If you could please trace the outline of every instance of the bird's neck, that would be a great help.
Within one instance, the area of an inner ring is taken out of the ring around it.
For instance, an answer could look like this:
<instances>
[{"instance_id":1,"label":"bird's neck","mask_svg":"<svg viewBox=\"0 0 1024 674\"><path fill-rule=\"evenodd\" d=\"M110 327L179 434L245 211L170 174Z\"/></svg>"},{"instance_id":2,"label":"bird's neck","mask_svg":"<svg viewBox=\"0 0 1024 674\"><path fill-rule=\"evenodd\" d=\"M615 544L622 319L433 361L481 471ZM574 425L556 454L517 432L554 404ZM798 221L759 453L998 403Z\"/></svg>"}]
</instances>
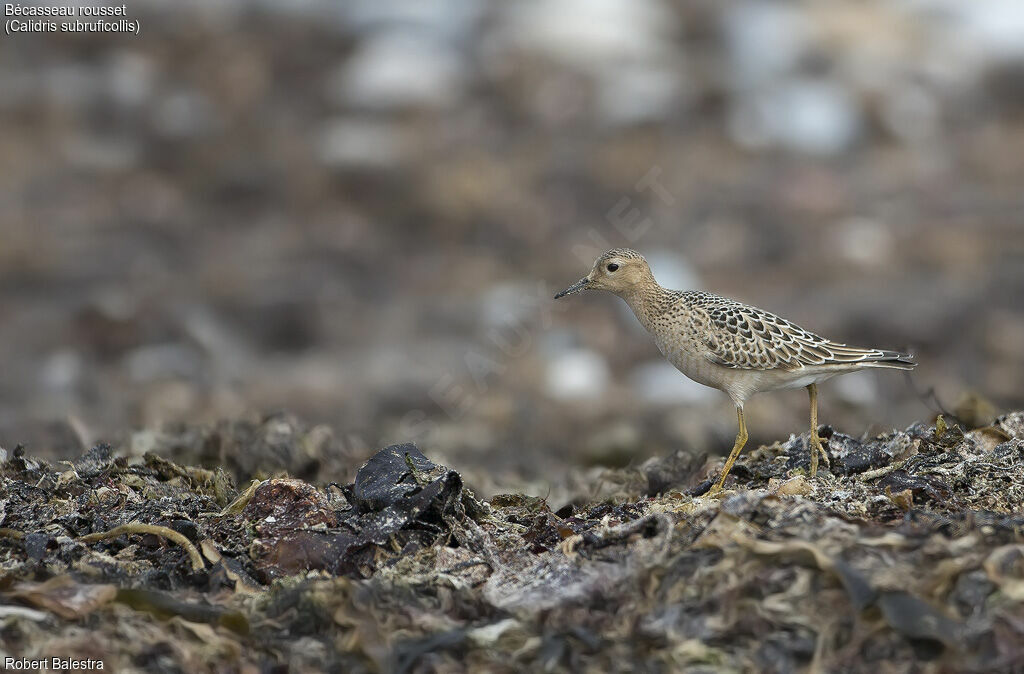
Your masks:
<instances>
[{"instance_id":1,"label":"bird's neck","mask_svg":"<svg viewBox=\"0 0 1024 674\"><path fill-rule=\"evenodd\" d=\"M638 284L627 292L619 294L629 306L639 321L648 331L652 330L654 317L660 314L672 300L672 293L660 285L651 277L648 281Z\"/></svg>"}]
</instances>

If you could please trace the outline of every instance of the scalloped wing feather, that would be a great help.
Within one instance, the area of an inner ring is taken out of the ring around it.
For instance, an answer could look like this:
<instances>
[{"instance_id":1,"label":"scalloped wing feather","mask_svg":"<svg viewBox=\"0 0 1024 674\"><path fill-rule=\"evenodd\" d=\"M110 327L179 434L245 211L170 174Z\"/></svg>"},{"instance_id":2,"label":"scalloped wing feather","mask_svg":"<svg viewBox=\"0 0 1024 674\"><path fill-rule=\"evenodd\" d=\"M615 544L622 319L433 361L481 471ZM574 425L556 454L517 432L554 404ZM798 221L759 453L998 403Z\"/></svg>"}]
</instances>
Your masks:
<instances>
[{"instance_id":1,"label":"scalloped wing feather","mask_svg":"<svg viewBox=\"0 0 1024 674\"><path fill-rule=\"evenodd\" d=\"M855 347L831 341L804 329L785 319L766 311L709 293L692 292L684 294L702 328L703 341L708 350L707 357L718 365L736 369L767 370L771 369L796 370L812 366L870 365L907 369L911 369L915 364L909 355L899 352Z\"/></svg>"}]
</instances>

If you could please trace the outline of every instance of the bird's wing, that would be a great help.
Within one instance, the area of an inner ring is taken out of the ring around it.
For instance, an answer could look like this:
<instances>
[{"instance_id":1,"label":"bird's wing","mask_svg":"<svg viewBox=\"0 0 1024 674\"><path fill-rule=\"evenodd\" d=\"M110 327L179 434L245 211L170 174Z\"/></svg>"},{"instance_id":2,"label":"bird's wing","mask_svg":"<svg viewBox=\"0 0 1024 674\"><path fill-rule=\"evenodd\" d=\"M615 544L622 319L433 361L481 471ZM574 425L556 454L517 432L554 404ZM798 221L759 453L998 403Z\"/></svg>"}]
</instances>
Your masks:
<instances>
[{"instance_id":1,"label":"bird's wing","mask_svg":"<svg viewBox=\"0 0 1024 674\"><path fill-rule=\"evenodd\" d=\"M806 330L785 319L766 311L709 293L694 292L687 297L704 343L708 350L707 357L717 364L728 368L762 370L773 369L796 370L809 366L838 365L885 361L913 366L913 362L907 355L892 351L861 348L833 342Z\"/></svg>"}]
</instances>

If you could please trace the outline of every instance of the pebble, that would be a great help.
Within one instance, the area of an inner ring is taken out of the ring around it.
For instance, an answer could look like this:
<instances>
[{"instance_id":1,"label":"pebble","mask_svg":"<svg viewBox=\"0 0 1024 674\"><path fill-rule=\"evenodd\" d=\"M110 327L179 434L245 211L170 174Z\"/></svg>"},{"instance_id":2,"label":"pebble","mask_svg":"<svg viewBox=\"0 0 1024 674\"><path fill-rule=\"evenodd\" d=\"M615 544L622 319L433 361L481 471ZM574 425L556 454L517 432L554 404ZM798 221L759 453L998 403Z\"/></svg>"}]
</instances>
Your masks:
<instances>
[{"instance_id":1,"label":"pebble","mask_svg":"<svg viewBox=\"0 0 1024 674\"><path fill-rule=\"evenodd\" d=\"M346 60L328 83L328 94L339 104L363 109L384 110L422 107L439 108L454 106L460 98L466 77L464 62L451 47L427 33L402 29L381 31L365 37L356 52Z\"/></svg>"},{"instance_id":2,"label":"pebble","mask_svg":"<svg viewBox=\"0 0 1024 674\"><path fill-rule=\"evenodd\" d=\"M638 398L648 403L665 405L682 404L689 404L707 401L719 395L714 389L702 385L687 378L670 364L659 359L645 362L634 368L629 379L631 389Z\"/></svg>"},{"instance_id":3,"label":"pebble","mask_svg":"<svg viewBox=\"0 0 1024 674\"><path fill-rule=\"evenodd\" d=\"M395 124L387 121L364 118L351 118L343 117L326 121L321 130L317 150L320 161L327 166L342 168L363 168L384 169L399 166L405 156L400 130Z\"/></svg>"},{"instance_id":4,"label":"pebble","mask_svg":"<svg viewBox=\"0 0 1024 674\"><path fill-rule=\"evenodd\" d=\"M610 372L604 357L589 349L578 348L564 351L548 363L545 381L545 392L553 398L568 400L596 399L602 396L610 381Z\"/></svg>"}]
</instances>

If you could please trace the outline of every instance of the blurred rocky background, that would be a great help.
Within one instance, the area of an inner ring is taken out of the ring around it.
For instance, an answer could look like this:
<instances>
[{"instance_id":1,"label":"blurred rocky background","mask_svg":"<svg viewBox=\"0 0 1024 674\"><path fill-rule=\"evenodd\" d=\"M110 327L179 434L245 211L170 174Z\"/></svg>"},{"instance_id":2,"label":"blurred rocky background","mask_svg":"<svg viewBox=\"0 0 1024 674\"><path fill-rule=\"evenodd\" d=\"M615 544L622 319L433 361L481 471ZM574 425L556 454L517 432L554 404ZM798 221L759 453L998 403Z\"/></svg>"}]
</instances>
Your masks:
<instances>
[{"instance_id":1,"label":"blurred rocky background","mask_svg":"<svg viewBox=\"0 0 1024 674\"><path fill-rule=\"evenodd\" d=\"M1024 405L1024 9L1017 0L881 0L857 3L614 0L444 1L304 0L213 3L177 0L133 2L128 11L142 22L141 36L22 34L0 40L0 446L28 445L35 455L69 458L99 439L147 444L122 429L287 411L334 430L323 446L353 468L382 445L415 440L432 458L458 468L480 491L590 489L602 469L682 450L717 456L732 447L733 407L724 394L691 383L671 369L619 299L595 292L553 302L551 295L586 273L595 254L612 245L639 248L664 286L709 289L765 308L843 342L912 350L922 363L909 382L901 373L867 373L834 380L822 390L821 420L853 435L904 426L942 410L978 417ZM769 442L806 430L806 395L801 391L754 398L747 408L752 442Z\"/></svg>"}]
</instances>

